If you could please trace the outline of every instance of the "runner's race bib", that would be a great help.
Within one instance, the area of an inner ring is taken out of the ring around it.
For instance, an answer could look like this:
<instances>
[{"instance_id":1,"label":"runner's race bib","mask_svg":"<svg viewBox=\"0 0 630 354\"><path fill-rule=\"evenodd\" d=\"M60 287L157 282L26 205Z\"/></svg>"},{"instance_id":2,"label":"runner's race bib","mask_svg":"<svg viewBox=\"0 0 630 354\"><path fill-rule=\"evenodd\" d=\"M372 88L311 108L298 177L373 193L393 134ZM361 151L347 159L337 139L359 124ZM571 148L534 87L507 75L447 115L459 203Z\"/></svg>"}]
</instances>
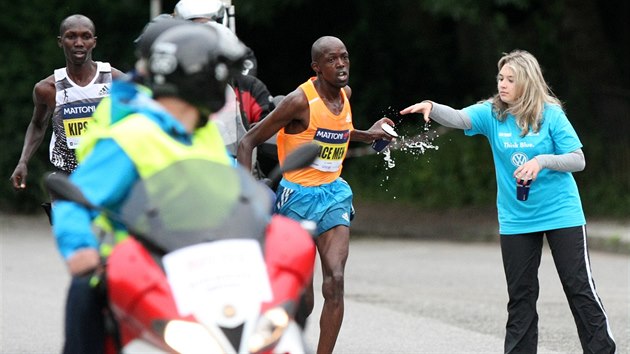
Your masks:
<instances>
[{"instance_id":1,"label":"runner's race bib","mask_svg":"<svg viewBox=\"0 0 630 354\"><path fill-rule=\"evenodd\" d=\"M314 138L314 142L321 146L319 155L311 166L311 167L324 172L333 172L338 170L342 165L350 135L350 130L344 130L338 131L319 128L316 132Z\"/></svg>"},{"instance_id":2,"label":"runner's race bib","mask_svg":"<svg viewBox=\"0 0 630 354\"><path fill-rule=\"evenodd\" d=\"M89 124L93 120L92 116L98 103L80 103L78 104L64 106L62 110L63 125L66 137L67 145L69 149L76 149L80 141L80 137L84 134Z\"/></svg>"}]
</instances>

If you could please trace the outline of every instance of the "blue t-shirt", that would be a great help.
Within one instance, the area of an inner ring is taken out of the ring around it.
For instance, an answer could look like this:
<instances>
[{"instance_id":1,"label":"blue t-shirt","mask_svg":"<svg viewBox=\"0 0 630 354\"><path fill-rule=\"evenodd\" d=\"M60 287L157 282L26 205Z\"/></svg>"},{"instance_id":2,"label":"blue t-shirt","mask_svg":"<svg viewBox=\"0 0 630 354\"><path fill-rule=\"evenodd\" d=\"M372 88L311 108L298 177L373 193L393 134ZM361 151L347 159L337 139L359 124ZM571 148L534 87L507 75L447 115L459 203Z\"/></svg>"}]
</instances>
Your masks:
<instances>
[{"instance_id":1,"label":"blue t-shirt","mask_svg":"<svg viewBox=\"0 0 630 354\"><path fill-rule=\"evenodd\" d=\"M538 134L531 131L524 137L520 136L521 130L517 125L514 116L508 115L505 121L501 122L493 115L491 102L487 101L464 108L463 111L471 118L472 128L464 132L469 136L480 134L486 136L490 143L494 161L497 184L497 205L500 231L501 235L521 234L584 225L585 219L576 182L570 172L561 172L548 169L541 170L536 180L531 184L528 200L520 201L516 199L516 182L513 174L516 168L531 159L542 154L565 154L580 149L582 145L574 129L560 107L546 104L543 113L543 121Z\"/></svg>"}]
</instances>

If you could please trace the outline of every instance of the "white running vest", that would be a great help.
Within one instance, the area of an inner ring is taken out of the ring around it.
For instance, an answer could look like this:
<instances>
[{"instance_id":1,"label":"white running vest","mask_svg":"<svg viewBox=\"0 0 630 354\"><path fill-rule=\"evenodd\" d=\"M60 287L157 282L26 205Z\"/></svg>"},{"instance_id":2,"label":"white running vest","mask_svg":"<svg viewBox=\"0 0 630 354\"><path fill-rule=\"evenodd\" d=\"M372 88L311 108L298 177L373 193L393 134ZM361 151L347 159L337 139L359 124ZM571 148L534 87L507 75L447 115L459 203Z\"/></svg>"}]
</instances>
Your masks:
<instances>
[{"instance_id":1,"label":"white running vest","mask_svg":"<svg viewBox=\"0 0 630 354\"><path fill-rule=\"evenodd\" d=\"M52 164L60 170L70 173L76 168L77 164L75 150L79 143L81 135L83 135L91 120L96 107L102 98L109 95L112 81L111 67L109 63L97 62L97 73L89 84L85 86L79 86L70 79L65 68L55 69L54 74L56 93L56 106L52 118L53 131L49 149L49 157Z\"/></svg>"}]
</instances>

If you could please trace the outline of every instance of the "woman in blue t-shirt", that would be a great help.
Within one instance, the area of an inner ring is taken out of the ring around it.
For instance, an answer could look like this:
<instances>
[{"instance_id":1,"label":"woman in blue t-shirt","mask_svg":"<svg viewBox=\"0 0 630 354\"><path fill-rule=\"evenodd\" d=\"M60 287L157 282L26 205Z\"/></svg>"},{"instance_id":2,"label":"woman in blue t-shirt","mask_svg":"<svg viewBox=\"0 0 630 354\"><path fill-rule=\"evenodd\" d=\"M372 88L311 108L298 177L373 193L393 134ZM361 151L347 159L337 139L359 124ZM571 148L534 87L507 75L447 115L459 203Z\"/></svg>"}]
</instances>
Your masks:
<instances>
[{"instance_id":1,"label":"woman in blue t-shirt","mask_svg":"<svg viewBox=\"0 0 630 354\"><path fill-rule=\"evenodd\" d=\"M460 110L426 100L402 110L401 114L422 113L426 122L432 119L445 126L464 130L467 136L483 134L490 143L495 166L497 185L497 204L502 255L509 297L504 353L535 353L537 349L538 319L536 304L539 292L538 273L544 236L546 235L569 305L574 317L584 353L614 353L616 346L609 327L608 319L596 290L591 274L586 238L585 219L577 186L571 172L584 170L585 161L581 142L565 114L561 103L548 88L536 58L526 51L516 50L503 56L498 62L497 93L491 98Z\"/></svg>"}]
</instances>

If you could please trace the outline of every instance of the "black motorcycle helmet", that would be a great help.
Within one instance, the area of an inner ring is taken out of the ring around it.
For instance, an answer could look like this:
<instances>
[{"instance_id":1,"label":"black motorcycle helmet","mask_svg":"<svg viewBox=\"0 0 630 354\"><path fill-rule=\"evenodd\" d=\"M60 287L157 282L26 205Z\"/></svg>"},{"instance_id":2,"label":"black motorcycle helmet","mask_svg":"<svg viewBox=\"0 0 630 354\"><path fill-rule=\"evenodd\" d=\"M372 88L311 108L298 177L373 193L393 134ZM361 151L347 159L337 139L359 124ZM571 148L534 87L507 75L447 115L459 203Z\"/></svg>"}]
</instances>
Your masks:
<instances>
[{"instance_id":1,"label":"black motorcycle helmet","mask_svg":"<svg viewBox=\"0 0 630 354\"><path fill-rule=\"evenodd\" d=\"M242 70L242 63L247 48L234 36L226 36L210 26L194 23L190 23L169 28L157 37L151 47L148 67L150 86L156 99L162 96L174 96L182 99L197 107L204 114L220 110L225 104L226 87L231 78Z\"/></svg>"},{"instance_id":2,"label":"black motorcycle helmet","mask_svg":"<svg viewBox=\"0 0 630 354\"><path fill-rule=\"evenodd\" d=\"M135 47L135 52L137 59L149 59L151 47L158 36L167 30L173 27L184 24L188 24L189 22L181 19L177 19L168 14L160 14L152 19L151 21L146 24L141 33L134 41Z\"/></svg>"}]
</instances>

